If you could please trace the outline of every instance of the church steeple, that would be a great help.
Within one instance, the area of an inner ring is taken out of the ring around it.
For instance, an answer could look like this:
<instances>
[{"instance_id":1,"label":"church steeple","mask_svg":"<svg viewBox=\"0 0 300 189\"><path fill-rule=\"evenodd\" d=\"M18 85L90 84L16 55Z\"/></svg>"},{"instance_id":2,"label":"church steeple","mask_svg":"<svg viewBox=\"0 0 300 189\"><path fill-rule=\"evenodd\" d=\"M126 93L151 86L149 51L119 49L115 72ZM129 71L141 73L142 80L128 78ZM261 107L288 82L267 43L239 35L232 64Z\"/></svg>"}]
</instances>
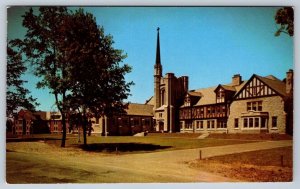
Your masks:
<instances>
[{"instance_id":1,"label":"church steeple","mask_svg":"<svg viewBox=\"0 0 300 189\"><path fill-rule=\"evenodd\" d=\"M156 56L156 65L161 65L160 52L160 45L159 32L160 28L158 26L157 31L157 41Z\"/></svg>"},{"instance_id":2,"label":"church steeple","mask_svg":"<svg viewBox=\"0 0 300 189\"><path fill-rule=\"evenodd\" d=\"M161 103L160 94L160 84L162 76L162 68L160 54L160 47L159 30L160 29L158 26L157 31L157 42L156 55L156 59L154 67L154 99L155 101L154 106L154 110L160 107Z\"/></svg>"},{"instance_id":3,"label":"church steeple","mask_svg":"<svg viewBox=\"0 0 300 189\"><path fill-rule=\"evenodd\" d=\"M157 31L157 40L156 55L156 59L154 67L155 71L155 76L161 77L162 75L162 67L161 63L160 50L160 43L159 32L160 28L158 26Z\"/></svg>"}]
</instances>

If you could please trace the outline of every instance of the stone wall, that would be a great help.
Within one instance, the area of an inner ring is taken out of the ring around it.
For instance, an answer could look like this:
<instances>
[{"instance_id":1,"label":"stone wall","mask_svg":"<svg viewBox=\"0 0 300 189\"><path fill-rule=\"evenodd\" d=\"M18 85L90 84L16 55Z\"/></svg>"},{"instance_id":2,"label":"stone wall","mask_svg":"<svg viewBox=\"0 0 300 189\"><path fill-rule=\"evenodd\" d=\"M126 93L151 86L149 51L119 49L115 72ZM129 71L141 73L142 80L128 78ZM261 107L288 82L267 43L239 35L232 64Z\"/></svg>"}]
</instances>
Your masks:
<instances>
[{"instance_id":1,"label":"stone wall","mask_svg":"<svg viewBox=\"0 0 300 189\"><path fill-rule=\"evenodd\" d=\"M283 99L279 96L274 96L270 97L264 97L251 99L239 100L233 101L230 107L230 113L227 124L228 132L231 133L257 133L262 132L259 130L254 128L248 129L243 128L243 122L242 115L243 115L248 112L247 111L247 102L256 101L262 101L262 112L268 112L268 115L267 128L266 132L271 133L285 133L286 121L286 114L284 111L284 103ZM277 128L272 128L272 116L277 116ZM234 120L235 118L239 118L238 123L239 127L238 128L234 128Z\"/></svg>"}]
</instances>

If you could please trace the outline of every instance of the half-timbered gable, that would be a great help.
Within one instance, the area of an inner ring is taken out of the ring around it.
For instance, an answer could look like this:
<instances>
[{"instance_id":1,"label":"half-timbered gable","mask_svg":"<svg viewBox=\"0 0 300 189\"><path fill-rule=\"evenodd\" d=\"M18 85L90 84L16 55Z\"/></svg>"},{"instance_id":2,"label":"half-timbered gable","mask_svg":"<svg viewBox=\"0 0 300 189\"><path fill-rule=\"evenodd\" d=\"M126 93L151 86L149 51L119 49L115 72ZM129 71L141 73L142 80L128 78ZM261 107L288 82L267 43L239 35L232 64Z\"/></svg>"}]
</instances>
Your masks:
<instances>
[{"instance_id":1,"label":"half-timbered gable","mask_svg":"<svg viewBox=\"0 0 300 189\"><path fill-rule=\"evenodd\" d=\"M235 100L244 99L254 98L261 97L272 96L276 95L285 96L285 85L284 83L273 76L273 77L266 78L268 77L262 77L254 74L245 85L235 96Z\"/></svg>"}]
</instances>

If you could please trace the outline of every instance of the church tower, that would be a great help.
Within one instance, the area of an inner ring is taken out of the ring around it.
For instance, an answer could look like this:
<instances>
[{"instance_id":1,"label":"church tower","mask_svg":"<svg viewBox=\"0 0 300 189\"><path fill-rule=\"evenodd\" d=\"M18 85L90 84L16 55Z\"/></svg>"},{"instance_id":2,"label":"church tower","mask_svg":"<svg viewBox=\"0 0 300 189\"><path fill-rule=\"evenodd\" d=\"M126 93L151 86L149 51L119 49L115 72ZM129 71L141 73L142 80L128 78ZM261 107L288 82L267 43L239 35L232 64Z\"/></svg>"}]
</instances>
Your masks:
<instances>
[{"instance_id":1,"label":"church tower","mask_svg":"<svg viewBox=\"0 0 300 189\"><path fill-rule=\"evenodd\" d=\"M162 74L162 68L160 54L160 47L159 30L160 29L158 26L157 31L157 39L156 56L156 61L154 67L154 101L155 99L154 106L154 110L160 107L161 103L160 94L160 85Z\"/></svg>"}]
</instances>

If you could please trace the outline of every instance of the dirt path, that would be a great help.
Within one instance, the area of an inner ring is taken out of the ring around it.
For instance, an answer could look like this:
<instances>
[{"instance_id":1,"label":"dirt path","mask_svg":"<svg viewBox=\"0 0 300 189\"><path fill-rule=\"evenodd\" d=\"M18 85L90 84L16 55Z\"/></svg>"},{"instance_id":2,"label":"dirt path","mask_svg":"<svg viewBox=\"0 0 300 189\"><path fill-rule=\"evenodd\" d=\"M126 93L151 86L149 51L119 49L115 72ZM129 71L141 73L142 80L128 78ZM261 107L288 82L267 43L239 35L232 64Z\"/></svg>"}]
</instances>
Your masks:
<instances>
[{"instance_id":1,"label":"dirt path","mask_svg":"<svg viewBox=\"0 0 300 189\"><path fill-rule=\"evenodd\" d=\"M53 176L64 179L69 182L87 182L91 183L96 182L106 183L115 182L194 182L224 182L237 181L232 179L206 172L202 172L188 167L187 162L199 158L199 150L201 150L203 158L221 155L237 153L258 150L275 148L287 146L292 146L292 141L266 141L264 142L259 142L242 144L213 147L209 147L197 149L179 150L149 153L107 156L101 156L96 154L68 156L48 156L47 154L37 155L36 158L40 159L47 164L47 162L52 165L54 170L67 170L65 169L74 170L69 174L65 174L64 171L57 171ZM12 152L8 152L8 161L17 161L16 158L22 159L24 161L31 161L31 154ZM84 171L89 176L85 178L81 177L78 173L78 178L74 178L74 174L72 173L77 171ZM50 173L41 173L45 176ZM60 162L58 164L54 162Z\"/></svg>"}]
</instances>

